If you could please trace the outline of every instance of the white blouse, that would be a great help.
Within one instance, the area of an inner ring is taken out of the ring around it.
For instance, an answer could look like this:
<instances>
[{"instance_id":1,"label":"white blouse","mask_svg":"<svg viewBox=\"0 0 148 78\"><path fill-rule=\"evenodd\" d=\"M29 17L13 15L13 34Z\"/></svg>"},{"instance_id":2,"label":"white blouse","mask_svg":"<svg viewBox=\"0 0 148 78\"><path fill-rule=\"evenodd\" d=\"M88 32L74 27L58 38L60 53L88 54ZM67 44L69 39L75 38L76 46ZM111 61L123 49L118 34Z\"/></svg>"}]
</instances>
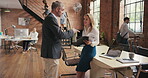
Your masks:
<instances>
[{"instance_id":1,"label":"white blouse","mask_svg":"<svg viewBox=\"0 0 148 78\"><path fill-rule=\"evenodd\" d=\"M93 42L92 43L91 46L93 47L98 45L99 43L99 30L97 28L93 27L91 31L89 31L90 27L87 29L84 27L84 29L82 33L82 36L88 36L89 37L89 41Z\"/></svg>"},{"instance_id":2,"label":"white blouse","mask_svg":"<svg viewBox=\"0 0 148 78\"><path fill-rule=\"evenodd\" d=\"M29 38L30 36L31 38L32 39L38 39L38 32L30 32Z\"/></svg>"}]
</instances>

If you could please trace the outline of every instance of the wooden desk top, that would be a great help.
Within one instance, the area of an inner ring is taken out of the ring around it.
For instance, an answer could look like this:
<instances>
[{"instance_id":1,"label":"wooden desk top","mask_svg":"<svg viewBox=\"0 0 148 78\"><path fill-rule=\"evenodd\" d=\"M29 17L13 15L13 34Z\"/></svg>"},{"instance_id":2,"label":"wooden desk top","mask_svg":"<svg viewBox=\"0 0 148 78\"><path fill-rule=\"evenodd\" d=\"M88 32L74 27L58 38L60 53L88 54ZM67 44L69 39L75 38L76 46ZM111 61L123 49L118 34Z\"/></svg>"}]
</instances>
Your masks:
<instances>
[{"instance_id":1,"label":"wooden desk top","mask_svg":"<svg viewBox=\"0 0 148 78\"><path fill-rule=\"evenodd\" d=\"M0 35L0 39L5 39L7 41L25 41L34 40L38 40L38 38L32 38L34 39L30 38L12 38L12 36L10 36Z\"/></svg>"},{"instance_id":2,"label":"wooden desk top","mask_svg":"<svg viewBox=\"0 0 148 78\"><path fill-rule=\"evenodd\" d=\"M11 36L0 35L0 39L4 39L11 38Z\"/></svg>"},{"instance_id":3,"label":"wooden desk top","mask_svg":"<svg viewBox=\"0 0 148 78\"><path fill-rule=\"evenodd\" d=\"M23 38L13 38L11 39L4 39L7 41L28 41L33 40L37 40L39 39L35 39Z\"/></svg>"},{"instance_id":4,"label":"wooden desk top","mask_svg":"<svg viewBox=\"0 0 148 78\"><path fill-rule=\"evenodd\" d=\"M117 61L115 60L118 58L118 59L121 58L128 58L129 57L128 54L130 52L122 51L122 53L120 57L114 58L116 59L109 59L98 56L102 54L100 53L106 53L107 52L109 47L107 46L101 45L103 46L97 46L97 50L96 55L93 60L92 62L99 66L103 68L112 69L120 68L132 66L136 66L142 64L148 63L148 57L143 56L135 54L134 59L135 60L139 61L139 63L128 63L124 64ZM81 51L83 47L74 47L75 51L75 52L80 53L81 53Z\"/></svg>"}]
</instances>

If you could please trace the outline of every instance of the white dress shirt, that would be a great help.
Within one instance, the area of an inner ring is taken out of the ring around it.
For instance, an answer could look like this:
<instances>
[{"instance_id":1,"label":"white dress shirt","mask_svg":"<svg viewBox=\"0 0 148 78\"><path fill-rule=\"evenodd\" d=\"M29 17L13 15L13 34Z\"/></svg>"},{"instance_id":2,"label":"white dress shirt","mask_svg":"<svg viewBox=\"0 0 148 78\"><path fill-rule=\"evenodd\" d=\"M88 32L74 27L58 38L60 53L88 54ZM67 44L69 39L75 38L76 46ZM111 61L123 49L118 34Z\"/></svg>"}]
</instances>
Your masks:
<instances>
[{"instance_id":1,"label":"white dress shirt","mask_svg":"<svg viewBox=\"0 0 148 78\"><path fill-rule=\"evenodd\" d=\"M64 24L65 25L67 21L66 18L66 13L65 12L61 15L60 20L60 24Z\"/></svg>"},{"instance_id":2,"label":"white dress shirt","mask_svg":"<svg viewBox=\"0 0 148 78\"><path fill-rule=\"evenodd\" d=\"M88 36L89 37L89 41L93 42L92 43L91 46L93 47L98 45L99 43L99 30L97 28L93 27L91 31L89 31L90 27L87 29L84 27L84 29L82 33L82 36Z\"/></svg>"},{"instance_id":3,"label":"white dress shirt","mask_svg":"<svg viewBox=\"0 0 148 78\"><path fill-rule=\"evenodd\" d=\"M128 39L129 38L129 34L135 34L131 31L128 29L128 26L127 23L124 23L121 25L120 32L122 37L124 36L124 38L127 38ZM127 34L126 34L127 33ZM126 34L126 35L125 34ZM125 35L125 36L124 35Z\"/></svg>"},{"instance_id":4,"label":"white dress shirt","mask_svg":"<svg viewBox=\"0 0 148 78\"><path fill-rule=\"evenodd\" d=\"M30 37L32 39L37 39L38 41L38 32L30 32L29 38Z\"/></svg>"},{"instance_id":5,"label":"white dress shirt","mask_svg":"<svg viewBox=\"0 0 148 78\"><path fill-rule=\"evenodd\" d=\"M52 13L51 14L57 19L56 15Z\"/></svg>"}]
</instances>

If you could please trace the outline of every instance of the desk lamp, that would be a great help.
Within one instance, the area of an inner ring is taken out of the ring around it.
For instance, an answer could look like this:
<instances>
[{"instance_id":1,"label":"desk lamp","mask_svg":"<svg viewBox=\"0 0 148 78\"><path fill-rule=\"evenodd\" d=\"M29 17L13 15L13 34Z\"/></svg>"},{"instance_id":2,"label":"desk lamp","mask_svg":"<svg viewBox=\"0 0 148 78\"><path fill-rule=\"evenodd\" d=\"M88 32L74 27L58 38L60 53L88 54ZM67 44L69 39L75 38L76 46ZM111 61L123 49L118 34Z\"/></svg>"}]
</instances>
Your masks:
<instances>
[{"instance_id":1,"label":"desk lamp","mask_svg":"<svg viewBox=\"0 0 148 78\"><path fill-rule=\"evenodd\" d=\"M13 28L15 29L17 27L14 25L12 25L4 29L5 36L6 35L8 35L8 29L12 27Z\"/></svg>"}]
</instances>

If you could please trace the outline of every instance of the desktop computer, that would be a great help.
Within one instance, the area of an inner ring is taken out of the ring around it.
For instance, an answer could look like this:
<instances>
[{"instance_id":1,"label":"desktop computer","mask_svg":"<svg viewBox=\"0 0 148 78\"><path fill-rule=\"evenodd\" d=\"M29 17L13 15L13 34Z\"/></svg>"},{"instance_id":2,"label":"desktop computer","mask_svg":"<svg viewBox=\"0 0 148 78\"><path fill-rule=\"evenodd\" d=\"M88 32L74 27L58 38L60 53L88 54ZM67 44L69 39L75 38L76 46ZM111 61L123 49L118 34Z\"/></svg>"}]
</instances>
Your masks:
<instances>
[{"instance_id":1,"label":"desktop computer","mask_svg":"<svg viewBox=\"0 0 148 78\"><path fill-rule=\"evenodd\" d=\"M16 29L15 28L14 33L15 38L23 38L28 37L29 31L29 29Z\"/></svg>"}]
</instances>

